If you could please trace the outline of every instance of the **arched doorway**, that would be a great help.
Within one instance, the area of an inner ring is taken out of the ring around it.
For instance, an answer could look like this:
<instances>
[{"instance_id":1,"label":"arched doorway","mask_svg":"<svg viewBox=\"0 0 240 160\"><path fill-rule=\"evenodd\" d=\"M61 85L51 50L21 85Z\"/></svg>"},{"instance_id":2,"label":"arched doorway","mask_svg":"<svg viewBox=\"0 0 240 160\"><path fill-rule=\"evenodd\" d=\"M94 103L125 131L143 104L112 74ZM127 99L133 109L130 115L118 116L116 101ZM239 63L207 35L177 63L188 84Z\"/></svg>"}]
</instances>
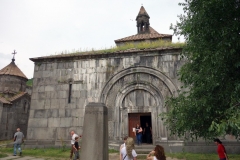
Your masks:
<instances>
[{"instance_id":1,"label":"arched doorway","mask_svg":"<svg viewBox=\"0 0 240 160\"><path fill-rule=\"evenodd\" d=\"M174 84L169 78L159 71L152 68L144 67L132 67L119 72L113 76L107 83L103 89L101 93L101 97L99 99L100 102L105 103L108 108L109 118L108 127L109 125L109 140L118 140L125 136L130 134L129 119L129 115L134 114L143 114L147 113L150 115L151 119L153 135L153 143L158 140L165 139L167 138L167 132L162 120L158 115L163 112L167 112L164 106L165 99L170 96L175 96L177 88Z\"/></svg>"}]
</instances>

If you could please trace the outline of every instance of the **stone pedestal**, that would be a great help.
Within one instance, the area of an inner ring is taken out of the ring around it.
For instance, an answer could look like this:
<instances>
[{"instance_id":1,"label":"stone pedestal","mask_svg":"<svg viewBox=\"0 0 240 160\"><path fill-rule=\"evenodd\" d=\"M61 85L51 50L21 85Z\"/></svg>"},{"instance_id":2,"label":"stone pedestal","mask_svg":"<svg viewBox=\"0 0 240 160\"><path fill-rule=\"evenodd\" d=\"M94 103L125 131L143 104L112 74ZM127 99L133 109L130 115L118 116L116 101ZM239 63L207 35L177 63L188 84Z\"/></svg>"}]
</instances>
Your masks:
<instances>
[{"instance_id":1,"label":"stone pedestal","mask_svg":"<svg viewBox=\"0 0 240 160\"><path fill-rule=\"evenodd\" d=\"M88 160L86 159L93 160L108 160L108 114L107 107L102 103L90 103L86 106L85 111L84 121L83 130L83 135L81 147L81 160Z\"/></svg>"}]
</instances>

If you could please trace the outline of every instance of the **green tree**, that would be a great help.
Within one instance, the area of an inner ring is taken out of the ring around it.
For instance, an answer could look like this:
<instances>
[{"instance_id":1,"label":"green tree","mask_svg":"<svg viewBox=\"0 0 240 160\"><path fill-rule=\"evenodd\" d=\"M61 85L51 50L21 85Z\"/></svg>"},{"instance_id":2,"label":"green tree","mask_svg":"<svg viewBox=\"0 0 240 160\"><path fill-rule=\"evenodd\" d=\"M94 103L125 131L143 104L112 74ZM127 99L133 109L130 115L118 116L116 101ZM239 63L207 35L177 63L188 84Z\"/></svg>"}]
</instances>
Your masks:
<instances>
[{"instance_id":1,"label":"green tree","mask_svg":"<svg viewBox=\"0 0 240 160\"><path fill-rule=\"evenodd\" d=\"M200 137L208 139L228 133L238 136L240 129L240 0L185 0L185 2L180 4L183 8L185 14L179 16L179 21L176 25L171 27L176 35L184 36L186 43L182 53L182 58L186 59L187 63L182 66L179 72L179 78L183 85L178 97L169 99L166 103L168 109L168 113L163 114L163 118L166 120L166 124L171 133L180 136L185 136L187 132L189 137L196 139Z\"/></svg>"}]
</instances>

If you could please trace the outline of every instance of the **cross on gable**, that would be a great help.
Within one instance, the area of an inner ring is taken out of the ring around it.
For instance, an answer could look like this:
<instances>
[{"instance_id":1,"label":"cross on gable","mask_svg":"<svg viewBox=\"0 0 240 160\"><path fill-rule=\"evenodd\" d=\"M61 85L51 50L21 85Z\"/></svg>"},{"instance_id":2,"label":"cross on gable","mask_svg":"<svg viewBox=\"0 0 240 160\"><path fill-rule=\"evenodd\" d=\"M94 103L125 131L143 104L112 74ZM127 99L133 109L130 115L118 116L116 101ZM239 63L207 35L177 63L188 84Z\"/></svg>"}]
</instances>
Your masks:
<instances>
[{"instance_id":1,"label":"cross on gable","mask_svg":"<svg viewBox=\"0 0 240 160\"><path fill-rule=\"evenodd\" d=\"M18 53L14 50L13 54L12 52L13 56L13 59L11 60L15 61L15 54L16 54Z\"/></svg>"}]
</instances>

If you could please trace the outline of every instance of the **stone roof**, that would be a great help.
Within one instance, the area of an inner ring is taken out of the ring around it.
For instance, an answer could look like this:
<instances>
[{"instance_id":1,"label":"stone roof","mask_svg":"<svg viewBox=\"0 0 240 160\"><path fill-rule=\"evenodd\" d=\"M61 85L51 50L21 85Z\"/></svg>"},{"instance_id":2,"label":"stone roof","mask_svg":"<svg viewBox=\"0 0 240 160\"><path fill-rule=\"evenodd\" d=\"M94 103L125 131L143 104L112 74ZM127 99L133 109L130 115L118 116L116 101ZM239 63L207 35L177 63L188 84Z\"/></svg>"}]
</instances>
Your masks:
<instances>
[{"instance_id":1,"label":"stone roof","mask_svg":"<svg viewBox=\"0 0 240 160\"><path fill-rule=\"evenodd\" d=\"M9 75L21 77L27 79L28 79L24 74L17 66L14 61L14 58L11 63L2 69L0 71L0 75Z\"/></svg>"},{"instance_id":2,"label":"stone roof","mask_svg":"<svg viewBox=\"0 0 240 160\"><path fill-rule=\"evenodd\" d=\"M173 51L181 51L182 49L182 47L160 47L156 48L150 48L140 49L132 48L124 50L122 50L111 52L103 52L99 51L95 52L93 51L89 51L81 53L63 54L53 55L41 57L38 57L30 58L31 61L36 62L40 62L49 60L53 60L58 59L67 60L75 58L83 59L88 58L93 58L100 57L98 58L108 57L111 55L118 55L125 54L127 55L131 53L143 53L157 51L155 52Z\"/></svg>"},{"instance_id":3,"label":"stone roof","mask_svg":"<svg viewBox=\"0 0 240 160\"><path fill-rule=\"evenodd\" d=\"M24 95L28 95L31 96L26 92L21 92L12 97L7 99L3 97L0 97L0 102L4 103L5 104L12 104L12 102L24 96Z\"/></svg>"},{"instance_id":4,"label":"stone roof","mask_svg":"<svg viewBox=\"0 0 240 160\"><path fill-rule=\"evenodd\" d=\"M149 17L149 16L144 7L142 5L138 14L138 16L144 15L148 17Z\"/></svg>"},{"instance_id":5,"label":"stone roof","mask_svg":"<svg viewBox=\"0 0 240 160\"><path fill-rule=\"evenodd\" d=\"M161 34L159 33L151 27L149 26L150 33L140 34L138 34L130 36L116 40L115 39L115 43L120 42L135 41L145 40L150 39L156 39L169 38L167 37L172 38L172 35L168 34Z\"/></svg>"},{"instance_id":6,"label":"stone roof","mask_svg":"<svg viewBox=\"0 0 240 160\"><path fill-rule=\"evenodd\" d=\"M26 92L20 92L20 93L10 98L7 99L11 102L12 102L22 97L24 97L22 96L29 94Z\"/></svg>"},{"instance_id":7,"label":"stone roof","mask_svg":"<svg viewBox=\"0 0 240 160\"><path fill-rule=\"evenodd\" d=\"M4 98L4 97L0 97L0 102L4 104L13 104Z\"/></svg>"}]
</instances>

